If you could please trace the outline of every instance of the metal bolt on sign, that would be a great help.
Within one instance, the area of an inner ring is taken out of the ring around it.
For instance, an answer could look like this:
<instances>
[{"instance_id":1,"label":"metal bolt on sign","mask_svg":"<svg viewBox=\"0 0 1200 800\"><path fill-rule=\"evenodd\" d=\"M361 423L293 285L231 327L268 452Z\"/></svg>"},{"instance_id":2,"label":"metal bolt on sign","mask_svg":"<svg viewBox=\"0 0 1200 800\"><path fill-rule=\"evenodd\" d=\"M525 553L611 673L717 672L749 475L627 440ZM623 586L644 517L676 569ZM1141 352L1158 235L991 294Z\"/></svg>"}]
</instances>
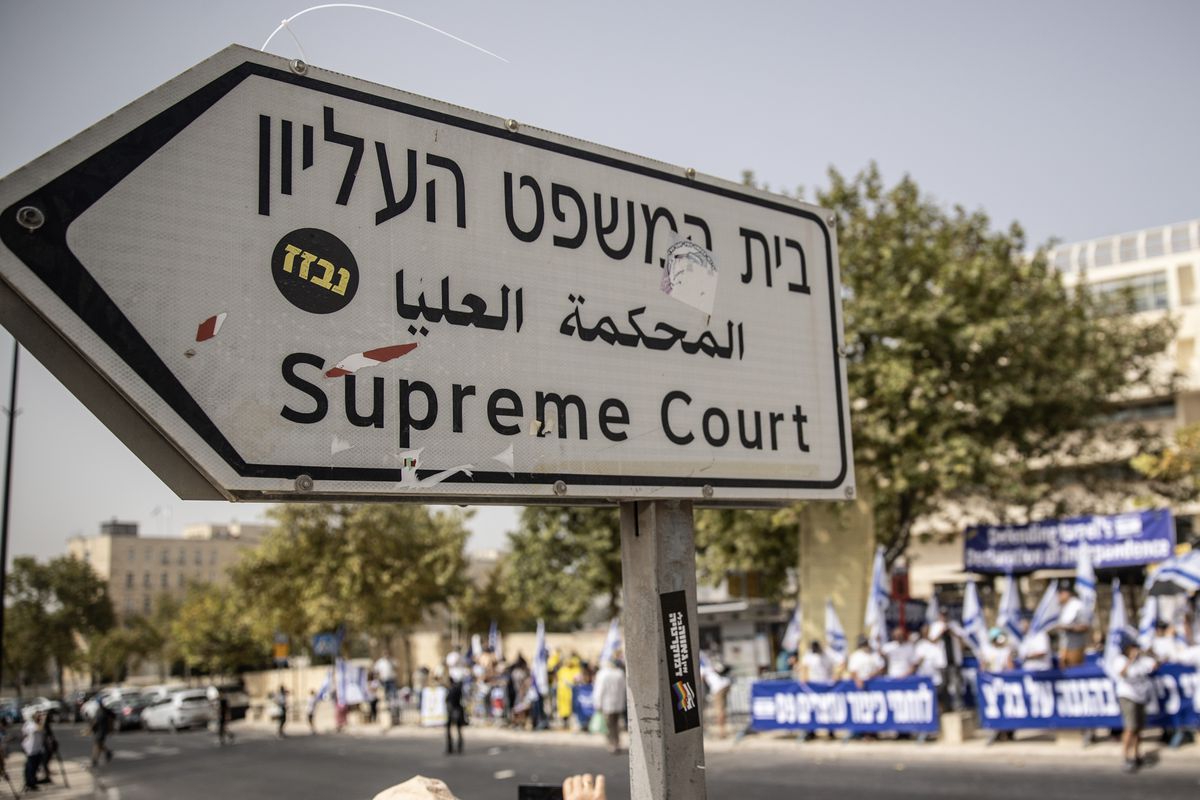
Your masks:
<instances>
[{"instance_id":1,"label":"metal bolt on sign","mask_svg":"<svg viewBox=\"0 0 1200 800\"><path fill-rule=\"evenodd\" d=\"M23 206L17 211L16 218L19 225L29 231L34 231L42 227L45 221L45 216L41 210L33 206Z\"/></svg>"},{"instance_id":2,"label":"metal bolt on sign","mask_svg":"<svg viewBox=\"0 0 1200 800\"><path fill-rule=\"evenodd\" d=\"M295 480L295 487L298 492L308 492L312 491L314 484L313 478L307 474L300 474Z\"/></svg>"},{"instance_id":3,"label":"metal bolt on sign","mask_svg":"<svg viewBox=\"0 0 1200 800\"><path fill-rule=\"evenodd\" d=\"M519 128L519 123L514 119L510 118L505 121L505 127L511 132L516 132Z\"/></svg>"},{"instance_id":4,"label":"metal bolt on sign","mask_svg":"<svg viewBox=\"0 0 1200 800\"><path fill-rule=\"evenodd\" d=\"M557 480L553 485L553 487L555 494L561 496L567 494L567 484L561 480Z\"/></svg>"},{"instance_id":5,"label":"metal bolt on sign","mask_svg":"<svg viewBox=\"0 0 1200 800\"><path fill-rule=\"evenodd\" d=\"M290 60L290 67L295 74L303 75L307 73L308 69L308 65L303 60L297 59Z\"/></svg>"}]
</instances>

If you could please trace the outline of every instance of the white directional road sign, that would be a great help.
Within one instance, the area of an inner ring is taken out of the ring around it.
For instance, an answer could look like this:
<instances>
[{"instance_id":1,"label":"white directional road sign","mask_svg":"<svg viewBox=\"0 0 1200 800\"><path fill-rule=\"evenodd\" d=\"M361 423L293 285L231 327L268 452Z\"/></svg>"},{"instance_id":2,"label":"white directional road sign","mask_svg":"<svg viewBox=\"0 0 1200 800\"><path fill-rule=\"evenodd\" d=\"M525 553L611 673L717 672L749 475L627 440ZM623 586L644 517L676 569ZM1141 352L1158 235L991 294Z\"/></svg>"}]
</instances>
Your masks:
<instances>
[{"instance_id":1,"label":"white directional road sign","mask_svg":"<svg viewBox=\"0 0 1200 800\"><path fill-rule=\"evenodd\" d=\"M836 245L827 211L651 160L232 46L0 182L0 312L6 325L181 496L241 499L345 497L510 502L688 498L715 505L852 496L853 478Z\"/></svg>"}]
</instances>

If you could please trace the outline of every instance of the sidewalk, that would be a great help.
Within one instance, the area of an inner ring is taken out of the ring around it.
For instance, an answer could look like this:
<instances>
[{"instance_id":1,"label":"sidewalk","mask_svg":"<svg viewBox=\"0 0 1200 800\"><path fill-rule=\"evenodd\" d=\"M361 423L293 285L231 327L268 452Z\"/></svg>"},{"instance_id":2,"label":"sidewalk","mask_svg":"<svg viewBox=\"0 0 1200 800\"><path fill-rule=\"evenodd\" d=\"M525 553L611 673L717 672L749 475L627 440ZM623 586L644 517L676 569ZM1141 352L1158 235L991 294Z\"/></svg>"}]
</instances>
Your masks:
<instances>
[{"instance_id":1,"label":"sidewalk","mask_svg":"<svg viewBox=\"0 0 1200 800\"><path fill-rule=\"evenodd\" d=\"M1011 742L1000 742L989 746L985 735L979 734L960 745L933 741L922 744L912 740L845 741L822 738L805 742L793 734L775 733L752 733L740 738L732 736L727 738L705 737L705 749L708 754L741 752L784 753L799 761L820 763L829 761L894 760L897 764L939 761L972 762L1020 766L1024 764L1120 764L1120 742L1107 739L1084 747L1080 732L1069 731L1056 738L1054 733L1036 733L1031 731ZM463 730L468 745L532 744L583 747L592 746L603 752L606 745L604 737L579 731L550 730L538 732L495 727L485 724L471 724ZM441 726L424 728L411 724L394 727L360 724L348 726L342 735L318 725L318 736L419 738L440 741L445 737ZM1196 769L1197 744L1172 750L1154 740L1143 744L1143 753L1156 753L1161 767ZM288 725L289 735L309 736L308 727L296 722ZM244 724L245 729L274 733L274 725L252 722ZM629 736L622 734L623 746L627 746Z\"/></svg>"},{"instance_id":2,"label":"sidewalk","mask_svg":"<svg viewBox=\"0 0 1200 800\"><path fill-rule=\"evenodd\" d=\"M61 763L56 760L51 766L52 783L39 784L37 793L26 793L22 795L28 797L51 798L62 800L69 798L91 798L104 795L97 794L97 785L87 761L64 758ZM12 795L10 788L18 793L22 791L25 760L23 754L10 754L6 763L10 785L0 779L0 798L6 798Z\"/></svg>"}]
</instances>

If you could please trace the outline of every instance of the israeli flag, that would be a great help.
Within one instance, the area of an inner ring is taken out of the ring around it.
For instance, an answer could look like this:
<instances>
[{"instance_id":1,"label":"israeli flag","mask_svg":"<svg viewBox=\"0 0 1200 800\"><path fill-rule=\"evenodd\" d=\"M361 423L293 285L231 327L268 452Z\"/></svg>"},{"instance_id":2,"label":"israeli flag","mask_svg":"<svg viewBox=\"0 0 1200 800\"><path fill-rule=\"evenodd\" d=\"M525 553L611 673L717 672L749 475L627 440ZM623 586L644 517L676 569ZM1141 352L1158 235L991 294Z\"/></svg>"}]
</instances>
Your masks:
<instances>
[{"instance_id":1,"label":"israeli flag","mask_svg":"<svg viewBox=\"0 0 1200 800\"><path fill-rule=\"evenodd\" d=\"M615 659L617 653L623 646L619 618L615 617L610 621L610 626L601 650L599 661L599 666L603 666L610 661Z\"/></svg>"},{"instance_id":2,"label":"israeli flag","mask_svg":"<svg viewBox=\"0 0 1200 800\"><path fill-rule=\"evenodd\" d=\"M1048 585L1032 617L1028 635L1038 634L1047 632L1056 625L1061 615L1061 605L1058 599L1058 580L1052 580Z\"/></svg>"},{"instance_id":3,"label":"israeli flag","mask_svg":"<svg viewBox=\"0 0 1200 800\"><path fill-rule=\"evenodd\" d=\"M1085 541L1079 545L1076 572L1075 592L1081 601L1083 608L1084 618L1089 621L1094 617L1096 598L1096 579L1090 551Z\"/></svg>"},{"instance_id":4,"label":"israeli flag","mask_svg":"<svg viewBox=\"0 0 1200 800\"><path fill-rule=\"evenodd\" d=\"M879 545L876 551L870 592L864 617L864 627L874 650L880 650L886 641L886 613L890 599L887 587L887 578L884 561L884 547Z\"/></svg>"},{"instance_id":5,"label":"israeli flag","mask_svg":"<svg viewBox=\"0 0 1200 800\"><path fill-rule=\"evenodd\" d=\"M534 661L533 666L533 675L536 687L540 696L544 697L549 693L548 662L549 653L546 645L544 620L539 619L537 623Z\"/></svg>"},{"instance_id":6,"label":"israeli flag","mask_svg":"<svg viewBox=\"0 0 1200 800\"><path fill-rule=\"evenodd\" d=\"M1004 630L1011 641L1017 642L1022 638L1019 625L1022 608L1020 603L1019 592L1016 581L1010 571L1006 577L1005 585L1000 602L997 615L997 626Z\"/></svg>"},{"instance_id":7,"label":"israeli flag","mask_svg":"<svg viewBox=\"0 0 1200 800\"><path fill-rule=\"evenodd\" d=\"M781 641L781 646L784 651L793 652L798 652L801 642L802 633L801 610L801 606L798 601Z\"/></svg>"},{"instance_id":8,"label":"israeli flag","mask_svg":"<svg viewBox=\"0 0 1200 800\"><path fill-rule=\"evenodd\" d=\"M331 667L329 672L326 676L317 693L317 700L320 701L328 699L333 685L333 668Z\"/></svg>"},{"instance_id":9,"label":"israeli flag","mask_svg":"<svg viewBox=\"0 0 1200 800\"><path fill-rule=\"evenodd\" d=\"M1194 550L1184 555L1165 560L1161 565L1147 580L1147 588L1151 594L1187 594L1200 590L1200 550Z\"/></svg>"},{"instance_id":10,"label":"israeli flag","mask_svg":"<svg viewBox=\"0 0 1200 800\"><path fill-rule=\"evenodd\" d=\"M832 601L826 599L825 610L825 626L827 650L839 661L844 661L848 651L848 642L843 628Z\"/></svg>"},{"instance_id":11,"label":"israeli flag","mask_svg":"<svg viewBox=\"0 0 1200 800\"><path fill-rule=\"evenodd\" d=\"M1116 681L1118 677L1115 667L1114 660L1122 651L1122 641L1127 636L1132 636L1136 633L1129 626L1123 597L1120 592L1120 584L1119 579L1114 579L1112 585L1112 605L1109 620L1108 633L1103 658L1103 670L1110 679Z\"/></svg>"},{"instance_id":12,"label":"israeli flag","mask_svg":"<svg viewBox=\"0 0 1200 800\"><path fill-rule=\"evenodd\" d=\"M962 613L962 629L968 643L976 653L980 652L982 644L986 639L986 626L978 597L975 581L968 581L966 585Z\"/></svg>"},{"instance_id":13,"label":"israeli flag","mask_svg":"<svg viewBox=\"0 0 1200 800\"><path fill-rule=\"evenodd\" d=\"M926 625L931 626L938 621L941 613L938 599L935 591L931 596L926 608L924 620Z\"/></svg>"},{"instance_id":14,"label":"israeli flag","mask_svg":"<svg viewBox=\"0 0 1200 800\"><path fill-rule=\"evenodd\" d=\"M1140 647L1147 650L1151 648L1155 632L1155 627L1159 617L1158 596L1148 596L1144 601L1140 612L1137 638Z\"/></svg>"},{"instance_id":15,"label":"israeli flag","mask_svg":"<svg viewBox=\"0 0 1200 800\"><path fill-rule=\"evenodd\" d=\"M483 652L482 637L478 634L472 634L470 642L470 651L477 659Z\"/></svg>"},{"instance_id":16,"label":"israeli flag","mask_svg":"<svg viewBox=\"0 0 1200 800\"><path fill-rule=\"evenodd\" d=\"M502 637L498 627L498 623L494 620L490 624L488 644L491 649L493 654L498 661L503 659Z\"/></svg>"}]
</instances>

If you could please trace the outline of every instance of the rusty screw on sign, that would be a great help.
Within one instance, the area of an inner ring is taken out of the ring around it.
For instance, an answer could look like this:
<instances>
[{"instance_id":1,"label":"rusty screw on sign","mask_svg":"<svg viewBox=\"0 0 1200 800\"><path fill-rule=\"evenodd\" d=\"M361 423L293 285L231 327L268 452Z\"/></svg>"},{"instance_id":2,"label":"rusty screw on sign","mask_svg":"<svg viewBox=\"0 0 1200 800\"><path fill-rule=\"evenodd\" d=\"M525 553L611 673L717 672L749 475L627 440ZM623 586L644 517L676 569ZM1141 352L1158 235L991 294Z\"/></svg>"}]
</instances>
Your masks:
<instances>
[{"instance_id":1,"label":"rusty screw on sign","mask_svg":"<svg viewBox=\"0 0 1200 800\"><path fill-rule=\"evenodd\" d=\"M566 494L567 490L567 485L563 480L559 480L554 483L553 488L555 494L561 496Z\"/></svg>"},{"instance_id":2,"label":"rusty screw on sign","mask_svg":"<svg viewBox=\"0 0 1200 800\"><path fill-rule=\"evenodd\" d=\"M308 71L308 65L303 60L297 59L290 60L290 67L295 74L304 75Z\"/></svg>"},{"instance_id":3,"label":"rusty screw on sign","mask_svg":"<svg viewBox=\"0 0 1200 800\"><path fill-rule=\"evenodd\" d=\"M311 476L307 474L300 474L295 480L295 489L299 492L309 492L313 490L314 482Z\"/></svg>"},{"instance_id":4,"label":"rusty screw on sign","mask_svg":"<svg viewBox=\"0 0 1200 800\"><path fill-rule=\"evenodd\" d=\"M19 225L29 231L35 231L44 225L45 219L43 212L39 209L33 206L23 206L17 211L16 218Z\"/></svg>"}]
</instances>

